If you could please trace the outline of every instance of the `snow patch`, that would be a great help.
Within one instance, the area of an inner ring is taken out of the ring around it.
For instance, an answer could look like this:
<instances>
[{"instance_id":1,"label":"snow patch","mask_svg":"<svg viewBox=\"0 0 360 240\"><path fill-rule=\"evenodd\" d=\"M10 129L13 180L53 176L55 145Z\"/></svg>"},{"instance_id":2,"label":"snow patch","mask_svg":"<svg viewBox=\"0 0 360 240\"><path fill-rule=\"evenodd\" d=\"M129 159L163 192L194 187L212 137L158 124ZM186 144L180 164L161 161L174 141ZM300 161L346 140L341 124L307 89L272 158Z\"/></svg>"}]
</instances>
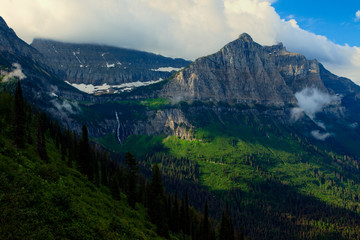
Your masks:
<instances>
[{"instance_id":1,"label":"snow patch","mask_svg":"<svg viewBox=\"0 0 360 240\"><path fill-rule=\"evenodd\" d=\"M54 52L58 54L59 52L54 48L56 47L52 46L54 51L56 51Z\"/></svg>"},{"instance_id":2,"label":"snow patch","mask_svg":"<svg viewBox=\"0 0 360 240\"><path fill-rule=\"evenodd\" d=\"M159 71L166 72L179 71L184 68L182 66L182 68L166 67L161 67L157 69L150 69L153 71Z\"/></svg>"},{"instance_id":3,"label":"snow patch","mask_svg":"<svg viewBox=\"0 0 360 240\"><path fill-rule=\"evenodd\" d=\"M114 68L115 66L115 64L110 64L106 63L107 68Z\"/></svg>"},{"instance_id":4,"label":"snow patch","mask_svg":"<svg viewBox=\"0 0 360 240\"><path fill-rule=\"evenodd\" d=\"M73 54L80 64L82 63L78 57L77 54L80 54L79 50L78 52L73 52Z\"/></svg>"},{"instance_id":5,"label":"snow patch","mask_svg":"<svg viewBox=\"0 0 360 240\"><path fill-rule=\"evenodd\" d=\"M68 84L74 87L83 92L90 94L96 94L113 93L117 93L121 92L130 91L138 87L146 86L157 83L163 81L162 77L161 79L144 82L137 81L137 82L126 83L118 85L107 85L109 84L105 83L102 85L97 85L95 86L91 84L81 84L71 83L67 81L64 81Z\"/></svg>"}]
</instances>

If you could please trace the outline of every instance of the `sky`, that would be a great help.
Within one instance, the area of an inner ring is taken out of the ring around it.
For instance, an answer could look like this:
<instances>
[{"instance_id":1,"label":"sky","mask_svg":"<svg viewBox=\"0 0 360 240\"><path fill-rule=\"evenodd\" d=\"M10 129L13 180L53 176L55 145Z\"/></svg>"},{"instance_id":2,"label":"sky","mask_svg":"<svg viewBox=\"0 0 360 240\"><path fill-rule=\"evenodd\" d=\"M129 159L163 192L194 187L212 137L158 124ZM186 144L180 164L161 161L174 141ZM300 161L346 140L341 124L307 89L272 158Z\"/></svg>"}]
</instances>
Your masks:
<instances>
[{"instance_id":1,"label":"sky","mask_svg":"<svg viewBox=\"0 0 360 240\"><path fill-rule=\"evenodd\" d=\"M216 52L227 43L235 39L243 32L250 34L255 41L263 45L271 45L282 42L289 51L298 52L304 55L309 59L316 59L336 75L348 77L360 85L360 1L356 0L331 1L319 0L208 0L30 0L1 0L0 14L8 24L24 41L31 43L34 38L48 38L62 41L84 43L98 43L153 52L172 57L179 57L192 60Z\"/></svg>"}]
</instances>

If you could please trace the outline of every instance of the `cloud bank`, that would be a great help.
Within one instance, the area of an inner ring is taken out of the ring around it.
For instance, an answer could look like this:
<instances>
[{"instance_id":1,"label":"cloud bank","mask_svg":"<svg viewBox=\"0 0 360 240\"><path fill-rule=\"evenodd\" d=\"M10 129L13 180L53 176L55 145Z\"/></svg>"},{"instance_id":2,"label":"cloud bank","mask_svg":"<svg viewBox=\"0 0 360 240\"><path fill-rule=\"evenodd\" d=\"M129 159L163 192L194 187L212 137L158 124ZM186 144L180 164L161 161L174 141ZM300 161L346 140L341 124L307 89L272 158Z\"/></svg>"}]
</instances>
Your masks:
<instances>
[{"instance_id":1,"label":"cloud bank","mask_svg":"<svg viewBox=\"0 0 360 240\"><path fill-rule=\"evenodd\" d=\"M264 45L271 45L282 41L289 51L299 52L311 59L316 58L337 75L348 77L360 84L360 48L356 47L337 45L326 38L301 29L294 18L287 20L281 19L272 6L273 0L150 0L106 0L102 1L94 0L36 0L32 1L24 0L2 0L0 14L17 33L21 38L30 43L34 37L42 37L65 41L78 42L100 43L155 52L174 57L182 57L188 59L193 59L216 52L227 43L237 38L239 34L246 32L250 34L254 40Z\"/></svg>"},{"instance_id":2,"label":"cloud bank","mask_svg":"<svg viewBox=\"0 0 360 240\"><path fill-rule=\"evenodd\" d=\"M356 22L360 20L360 10L358 10L355 15L355 20Z\"/></svg>"}]
</instances>

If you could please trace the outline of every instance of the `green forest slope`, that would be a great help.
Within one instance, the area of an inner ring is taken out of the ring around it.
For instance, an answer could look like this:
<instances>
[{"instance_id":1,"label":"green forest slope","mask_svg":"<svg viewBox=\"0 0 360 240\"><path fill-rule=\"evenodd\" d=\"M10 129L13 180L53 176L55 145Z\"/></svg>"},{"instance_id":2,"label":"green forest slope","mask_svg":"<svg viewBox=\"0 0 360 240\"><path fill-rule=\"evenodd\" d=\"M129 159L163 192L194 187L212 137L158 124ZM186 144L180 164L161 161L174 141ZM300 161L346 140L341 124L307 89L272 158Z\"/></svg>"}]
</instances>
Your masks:
<instances>
[{"instance_id":1,"label":"green forest slope","mask_svg":"<svg viewBox=\"0 0 360 240\"><path fill-rule=\"evenodd\" d=\"M221 215L220 207L228 201L235 224L238 228L245 227L246 234L258 239L360 239L360 179L359 162L351 156L343 155L335 146L330 149L328 144L308 138L302 134L300 127L295 124L291 127L274 122L271 118L229 112L223 113L220 120L206 105L202 110L197 106L193 111L190 105L184 112L196 127L193 140L187 140L172 136L131 136L120 146L114 136L108 135L97 141L118 152L130 151L137 153L137 157L143 160L144 165L156 162L161 163L168 178L167 185L169 189L176 186L190 189L190 202L201 209L200 203L210 196L216 196L208 205L211 215L219 219Z\"/></svg>"}]
</instances>

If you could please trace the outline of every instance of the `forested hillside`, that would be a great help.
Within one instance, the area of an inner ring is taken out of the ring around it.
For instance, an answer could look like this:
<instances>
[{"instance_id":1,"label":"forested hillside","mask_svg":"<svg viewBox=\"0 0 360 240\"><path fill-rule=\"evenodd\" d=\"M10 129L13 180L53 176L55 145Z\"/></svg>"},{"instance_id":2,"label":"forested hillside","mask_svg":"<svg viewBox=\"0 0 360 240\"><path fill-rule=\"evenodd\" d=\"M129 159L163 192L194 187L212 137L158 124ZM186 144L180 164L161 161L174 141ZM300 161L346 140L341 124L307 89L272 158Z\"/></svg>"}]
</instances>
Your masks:
<instances>
[{"instance_id":1,"label":"forested hillside","mask_svg":"<svg viewBox=\"0 0 360 240\"><path fill-rule=\"evenodd\" d=\"M145 171L150 173L148 179L139 172L139 165L131 153L120 156L112 156L100 147L88 140L86 125L83 129L82 136L78 136L74 133L61 127L54 121L23 100L20 84L18 81L14 95L7 92L0 92L0 187L0 210L1 218L0 239L164 239L216 239L216 235L221 239L234 239L234 231L228 209L224 209L223 219L220 225L208 217L207 202L204 202L204 216L189 206L187 192L181 200L176 195L165 195L160 168L156 163ZM14 88L16 84L12 82L6 86L7 90Z\"/></svg>"},{"instance_id":2,"label":"forested hillside","mask_svg":"<svg viewBox=\"0 0 360 240\"><path fill-rule=\"evenodd\" d=\"M196 128L193 132L192 139L185 139L175 136L131 136L121 145L117 144L115 136L110 135L96 140L118 152L130 151L135 152L141 166L148 166L155 161L163 166L164 182L166 189L172 193L176 189L188 189L190 203L198 209L202 209L204 200L209 199L209 214L219 220L227 201L229 204L230 214L234 221L234 228L239 229L244 228L245 234L256 239L359 239L360 207L359 202L360 196L359 161L344 153L341 147L335 144L331 145L307 137L296 123L289 127L261 114L254 115L242 114L233 107L231 111L224 111L218 116L211 111L215 106L196 103L191 105L180 103L183 109Z\"/></svg>"}]
</instances>

